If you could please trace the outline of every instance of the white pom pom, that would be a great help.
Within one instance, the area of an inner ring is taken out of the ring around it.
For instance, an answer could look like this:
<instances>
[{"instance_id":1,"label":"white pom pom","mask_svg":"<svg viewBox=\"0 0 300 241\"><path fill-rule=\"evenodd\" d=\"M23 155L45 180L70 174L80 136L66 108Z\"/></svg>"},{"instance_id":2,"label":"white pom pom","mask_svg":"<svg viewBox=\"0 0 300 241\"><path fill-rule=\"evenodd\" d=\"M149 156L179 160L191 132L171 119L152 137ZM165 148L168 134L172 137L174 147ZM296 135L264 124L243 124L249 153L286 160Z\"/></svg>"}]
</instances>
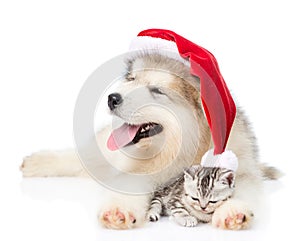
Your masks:
<instances>
[{"instance_id":1,"label":"white pom pom","mask_svg":"<svg viewBox=\"0 0 300 241\"><path fill-rule=\"evenodd\" d=\"M213 150L211 149L204 154L201 161L201 166L206 167L216 167L225 168L231 170L236 171L238 167L238 160L237 156L232 152L233 151L227 150L221 154L217 155L215 155L213 154Z\"/></svg>"}]
</instances>

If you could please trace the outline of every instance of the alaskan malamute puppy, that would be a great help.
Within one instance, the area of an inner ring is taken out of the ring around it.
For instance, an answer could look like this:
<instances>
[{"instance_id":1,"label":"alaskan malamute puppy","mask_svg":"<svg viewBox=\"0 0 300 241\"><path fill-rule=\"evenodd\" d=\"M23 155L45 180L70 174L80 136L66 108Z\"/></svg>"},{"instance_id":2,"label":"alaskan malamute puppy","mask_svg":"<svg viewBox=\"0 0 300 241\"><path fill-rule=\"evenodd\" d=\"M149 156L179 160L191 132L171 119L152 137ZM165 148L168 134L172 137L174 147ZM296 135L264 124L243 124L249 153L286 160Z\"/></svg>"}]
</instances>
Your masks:
<instances>
[{"instance_id":1,"label":"alaskan malamute puppy","mask_svg":"<svg viewBox=\"0 0 300 241\"><path fill-rule=\"evenodd\" d=\"M180 61L154 53L145 53L134 57L127 64L128 71L124 79L116 91L108 96L108 107L112 115L122 120L123 124L117 128L108 126L97 134L98 144L105 157L115 167L127 173L149 175L147 182L148 187L144 190L152 191L159 185L166 183L171 179L193 164L199 164L201 158L206 151L213 147L210 131L202 108L198 80L190 74L189 67ZM212 226L229 229L239 229L248 227L252 219L256 204L261 191L262 182L264 178L276 179L279 174L276 169L266 166L259 162L255 137L243 112L238 108L236 117L228 143L227 148L233 151L238 157L239 165L236 176L236 187L234 197L218 208L213 215ZM107 228L126 229L139 226L145 222L146 212L149 205L150 194L135 195L113 192L111 191L99 215L100 222ZM88 176L74 150L46 152L37 152L25 158L21 167L24 177L63 176ZM142 181L134 185L145 185ZM117 175L112 178L118 179Z\"/></svg>"}]
</instances>

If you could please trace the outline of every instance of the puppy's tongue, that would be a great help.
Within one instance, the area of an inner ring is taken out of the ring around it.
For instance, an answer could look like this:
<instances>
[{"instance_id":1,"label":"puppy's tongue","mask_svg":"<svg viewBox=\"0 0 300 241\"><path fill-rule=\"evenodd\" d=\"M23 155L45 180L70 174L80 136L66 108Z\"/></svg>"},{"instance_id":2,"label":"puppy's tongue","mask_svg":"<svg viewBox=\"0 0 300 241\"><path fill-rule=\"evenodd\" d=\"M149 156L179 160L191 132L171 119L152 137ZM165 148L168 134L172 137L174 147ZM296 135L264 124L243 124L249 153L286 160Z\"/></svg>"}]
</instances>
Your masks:
<instances>
[{"instance_id":1,"label":"puppy's tongue","mask_svg":"<svg viewBox=\"0 0 300 241\"><path fill-rule=\"evenodd\" d=\"M112 132L107 142L107 146L109 150L114 151L123 147L129 143L133 140L136 134L140 127L140 125L129 125L125 123L122 126L112 131Z\"/></svg>"}]
</instances>

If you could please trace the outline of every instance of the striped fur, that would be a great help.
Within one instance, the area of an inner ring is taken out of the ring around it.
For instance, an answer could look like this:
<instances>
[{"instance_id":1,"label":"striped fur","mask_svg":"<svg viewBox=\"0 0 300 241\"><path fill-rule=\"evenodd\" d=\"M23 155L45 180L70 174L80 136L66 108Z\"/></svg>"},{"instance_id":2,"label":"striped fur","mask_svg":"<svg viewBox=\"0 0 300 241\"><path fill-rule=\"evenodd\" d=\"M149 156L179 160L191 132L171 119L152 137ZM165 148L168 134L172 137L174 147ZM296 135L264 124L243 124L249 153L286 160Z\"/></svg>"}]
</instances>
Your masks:
<instances>
[{"instance_id":1,"label":"striped fur","mask_svg":"<svg viewBox=\"0 0 300 241\"><path fill-rule=\"evenodd\" d=\"M193 166L174 180L174 179L167 185L158 189L154 194L150 204L150 206L147 217L149 221L158 221L161 215L170 216L180 225L190 227L196 226L200 222L210 222L215 209L222 204L233 195L234 187L234 174L231 170L220 168L197 167Z\"/></svg>"}]
</instances>

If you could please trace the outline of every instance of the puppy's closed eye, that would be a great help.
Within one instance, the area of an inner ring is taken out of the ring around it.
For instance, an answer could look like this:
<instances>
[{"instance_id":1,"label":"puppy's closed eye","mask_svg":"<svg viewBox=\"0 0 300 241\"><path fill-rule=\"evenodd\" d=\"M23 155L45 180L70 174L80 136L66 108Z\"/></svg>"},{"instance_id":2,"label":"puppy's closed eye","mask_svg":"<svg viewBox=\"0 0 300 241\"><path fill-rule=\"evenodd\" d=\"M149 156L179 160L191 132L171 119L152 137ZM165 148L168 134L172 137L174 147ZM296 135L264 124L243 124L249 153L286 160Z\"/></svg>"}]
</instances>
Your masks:
<instances>
[{"instance_id":1,"label":"puppy's closed eye","mask_svg":"<svg viewBox=\"0 0 300 241\"><path fill-rule=\"evenodd\" d=\"M149 88L152 93L156 94L165 95L165 93L159 88L155 87L151 87Z\"/></svg>"},{"instance_id":2,"label":"puppy's closed eye","mask_svg":"<svg viewBox=\"0 0 300 241\"><path fill-rule=\"evenodd\" d=\"M134 81L135 79L135 77L133 76L128 76L126 77L127 81Z\"/></svg>"}]
</instances>

